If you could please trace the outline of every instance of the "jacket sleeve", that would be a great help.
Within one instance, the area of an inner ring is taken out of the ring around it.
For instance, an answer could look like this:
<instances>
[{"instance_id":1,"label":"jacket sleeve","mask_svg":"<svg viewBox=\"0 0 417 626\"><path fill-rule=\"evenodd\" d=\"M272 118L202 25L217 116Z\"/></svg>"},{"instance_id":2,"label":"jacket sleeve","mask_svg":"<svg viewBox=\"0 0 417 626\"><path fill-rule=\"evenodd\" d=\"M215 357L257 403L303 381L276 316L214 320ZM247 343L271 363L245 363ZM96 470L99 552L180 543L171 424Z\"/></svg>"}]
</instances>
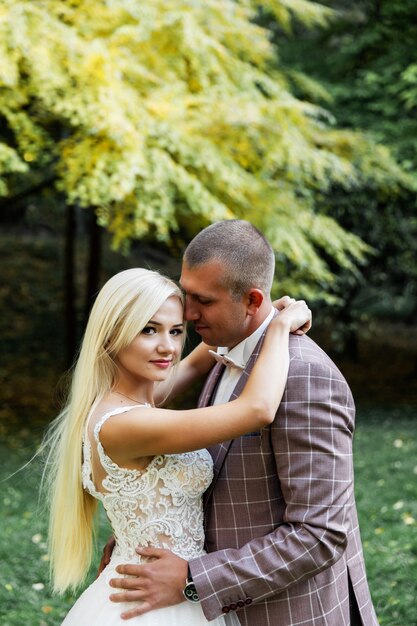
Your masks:
<instances>
[{"instance_id":1,"label":"jacket sleeve","mask_svg":"<svg viewBox=\"0 0 417 626\"><path fill-rule=\"evenodd\" d=\"M225 549L210 553L191 561L190 568L206 617L210 620L222 614L223 608L231 605L238 610L249 604L261 601L315 575L334 564L342 555L346 546L350 512L350 507L354 506L353 489L352 441L354 423L354 403L347 383L336 367L320 363L298 362L292 363L286 391L273 424L270 428L271 452L274 456L277 474L285 505L282 521L270 533L252 540L238 549Z\"/></svg>"}]
</instances>

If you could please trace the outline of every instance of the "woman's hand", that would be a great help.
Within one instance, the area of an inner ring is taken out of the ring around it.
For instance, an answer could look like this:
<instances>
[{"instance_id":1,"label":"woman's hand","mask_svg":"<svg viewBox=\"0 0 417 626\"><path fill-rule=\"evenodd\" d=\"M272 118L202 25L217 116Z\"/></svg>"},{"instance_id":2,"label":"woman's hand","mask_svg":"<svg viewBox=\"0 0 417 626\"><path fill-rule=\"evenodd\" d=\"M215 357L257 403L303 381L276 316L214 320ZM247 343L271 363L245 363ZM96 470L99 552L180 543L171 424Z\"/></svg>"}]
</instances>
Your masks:
<instances>
[{"instance_id":1,"label":"woman's hand","mask_svg":"<svg viewBox=\"0 0 417 626\"><path fill-rule=\"evenodd\" d=\"M272 302L272 305L279 311L281 311L290 304L295 302L296 300L292 298L287 295L286 295Z\"/></svg>"},{"instance_id":2,"label":"woman's hand","mask_svg":"<svg viewBox=\"0 0 417 626\"><path fill-rule=\"evenodd\" d=\"M306 333L310 330L312 323L312 314L304 300L295 301L295 299L288 296L283 296L283 297L273 302L273 306L280 311L280 315L275 318L278 324L281 323L288 325L290 332L298 335L302 335Z\"/></svg>"}]
</instances>

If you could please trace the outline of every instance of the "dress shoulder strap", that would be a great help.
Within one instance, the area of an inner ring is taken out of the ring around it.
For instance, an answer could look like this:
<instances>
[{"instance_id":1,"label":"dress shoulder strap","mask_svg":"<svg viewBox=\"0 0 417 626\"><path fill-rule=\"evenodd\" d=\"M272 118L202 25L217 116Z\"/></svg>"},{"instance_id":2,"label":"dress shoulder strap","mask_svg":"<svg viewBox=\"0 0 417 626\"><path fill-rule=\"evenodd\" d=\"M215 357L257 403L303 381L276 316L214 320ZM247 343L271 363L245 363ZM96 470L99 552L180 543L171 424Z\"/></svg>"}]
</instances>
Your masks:
<instances>
[{"instance_id":1,"label":"dress shoulder strap","mask_svg":"<svg viewBox=\"0 0 417 626\"><path fill-rule=\"evenodd\" d=\"M88 429L89 421L94 409L94 405L88 416L86 421L83 439L83 452L82 475L82 480L84 488L93 496L101 499L102 495L95 487L92 476L92 455L90 439L88 433ZM111 416L121 414L139 406L151 407L150 403L141 405L136 404L134 405L126 406L113 409L107 412L102 416L94 427L94 436L97 446L97 450L101 464L108 474L112 469L119 470L118 466L106 454L99 438L100 431L103 425Z\"/></svg>"},{"instance_id":2,"label":"dress shoulder strap","mask_svg":"<svg viewBox=\"0 0 417 626\"><path fill-rule=\"evenodd\" d=\"M112 409L104 414L98 421L94 427L94 438L97 444L100 443L99 438L99 434L102 427L105 422L112 416L122 414L132 409L140 407L151 407L151 405L147 403L138 404L120 407Z\"/></svg>"}]
</instances>

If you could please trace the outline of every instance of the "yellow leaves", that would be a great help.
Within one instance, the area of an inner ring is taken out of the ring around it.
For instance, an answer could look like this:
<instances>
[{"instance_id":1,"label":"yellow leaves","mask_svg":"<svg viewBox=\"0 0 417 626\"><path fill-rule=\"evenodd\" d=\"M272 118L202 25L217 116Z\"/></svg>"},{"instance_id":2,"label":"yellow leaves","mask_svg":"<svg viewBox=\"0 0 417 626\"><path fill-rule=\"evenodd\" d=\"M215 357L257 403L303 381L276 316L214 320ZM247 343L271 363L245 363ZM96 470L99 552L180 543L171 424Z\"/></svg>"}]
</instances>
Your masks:
<instances>
[{"instance_id":1,"label":"yellow leaves","mask_svg":"<svg viewBox=\"0 0 417 626\"><path fill-rule=\"evenodd\" d=\"M95 137L84 137L80 136L62 143L62 157L61 164L65 163L65 169L59 169L60 179L60 188L65 191L70 201L85 207L92 206L99 206L121 201L133 192L137 176L146 175L147 168L145 156L141 150L143 146L140 136L132 136L128 144L117 144L104 135Z\"/></svg>"},{"instance_id":2,"label":"yellow leaves","mask_svg":"<svg viewBox=\"0 0 417 626\"><path fill-rule=\"evenodd\" d=\"M99 51L93 50L84 57L82 65L83 73L85 73L84 81L92 80L93 85L95 82L105 84L109 82L110 78L106 71L106 60L103 54Z\"/></svg>"},{"instance_id":3,"label":"yellow leaves","mask_svg":"<svg viewBox=\"0 0 417 626\"><path fill-rule=\"evenodd\" d=\"M0 19L0 83L8 88L3 100L0 94L0 111L15 139L7 154L0 146L0 168L5 172L29 170L29 166L54 165L59 180L57 186L69 202L95 209L101 224L111 229L116 247L122 247L135 237L150 235L167 241L189 214L202 223L237 216L249 218L270 234L281 255L309 276L330 281L332 276L317 250L323 248L347 268L353 255L359 259L365 250L331 221L314 215L314 194L336 184L351 187L360 183L378 165L366 138L330 128L333 121L323 109L294 97L289 91L287 76L276 67L276 56L268 31L253 21L260 7L272 12L286 28L296 16L307 24L322 23L332 13L321 5L303 0L262 0L216 0L189 2L185 0L119 0L64 3L54 0L38 3L9 0L8 10ZM291 79L317 98L325 95L316 84L295 73ZM383 155L384 172L391 167L389 155ZM0 193L7 193L5 182L0 180ZM399 175L391 168L393 181Z\"/></svg>"},{"instance_id":4,"label":"yellow leaves","mask_svg":"<svg viewBox=\"0 0 417 626\"><path fill-rule=\"evenodd\" d=\"M26 111L18 111L18 102L14 102L5 95L0 104L0 111L7 121L10 129L14 134L18 149L26 163L39 162L45 163L53 155L46 152L51 146L48 136L31 118ZM26 170L26 165L24 171Z\"/></svg>"},{"instance_id":5,"label":"yellow leaves","mask_svg":"<svg viewBox=\"0 0 417 626\"><path fill-rule=\"evenodd\" d=\"M6 181L1 178L4 176L13 173L23 173L27 171L27 165L20 158L16 150L0 142L0 196L6 196L8 193L8 187Z\"/></svg>"},{"instance_id":6,"label":"yellow leaves","mask_svg":"<svg viewBox=\"0 0 417 626\"><path fill-rule=\"evenodd\" d=\"M52 612L54 608L48 605L43 605L41 609L44 614L48 614Z\"/></svg>"},{"instance_id":7,"label":"yellow leaves","mask_svg":"<svg viewBox=\"0 0 417 626\"><path fill-rule=\"evenodd\" d=\"M1 87L13 87L17 84L19 75L18 62L17 55L11 51L6 49L5 42L0 40L0 83ZM0 28L0 38L2 33Z\"/></svg>"},{"instance_id":8,"label":"yellow leaves","mask_svg":"<svg viewBox=\"0 0 417 626\"><path fill-rule=\"evenodd\" d=\"M415 525L416 525L416 519L409 513L403 513L401 517L404 524L408 526Z\"/></svg>"},{"instance_id":9,"label":"yellow leaves","mask_svg":"<svg viewBox=\"0 0 417 626\"><path fill-rule=\"evenodd\" d=\"M326 103L330 103L333 101L333 97L328 90L323 87L320 83L305 74L294 69L290 69L287 73L287 75L290 79L302 92L304 97L306 97L314 102L321 101Z\"/></svg>"},{"instance_id":10,"label":"yellow leaves","mask_svg":"<svg viewBox=\"0 0 417 626\"><path fill-rule=\"evenodd\" d=\"M324 5L306 0L279 0L279 3L275 0L268 0L268 2L263 2L263 4L267 4L272 12L278 17L282 15L282 19L286 19L286 23L282 25L288 25L289 17L284 18L284 10L287 10L288 13L292 13L296 18L307 26L319 25L323 26L327 24L331 18L335 15L334 11Z\"/></svg>"},{"instance_id":11,"label":"yellow leaves","mask_svg":"<svg viewBox=\"0 0 417 626\"><path fill-rule=\"evenodd\" d=\"M416 525L417 522L413 515L408 511L404 511L401 515L401 519L403 523L407 526L412 526ZM394 503L392 507L394 511L399 511L404 508L404 507L406 503L402 500L399 500Z\"/></svg>"},{"instance_id":12,"label":"yellow leaves","mask_svg":"<svg viewBox=\"0 0 417 626\"><path fill-rule=\"evenodd\" d=\"M151 115L157 118L162 120L166 120L173 117L173 113L177 112L181 113L180 107L178 106L180 103L175 104L167 99L163 100L162 99L156 100L154 99L150 100L148 99L145 106Z\"/></svg>"},{"instance_id":13,"label":"yellow leaves","mask_svg":"<svg viewBox=\"0 0 417 626\"><path fill-rule=\"evenodd\" d=\"M0 171L15 172L22 172L26 171L26 165L22 162L17 153L14 149L10 147L3 143L0 143Z\"/></svg>"}]
</instances>

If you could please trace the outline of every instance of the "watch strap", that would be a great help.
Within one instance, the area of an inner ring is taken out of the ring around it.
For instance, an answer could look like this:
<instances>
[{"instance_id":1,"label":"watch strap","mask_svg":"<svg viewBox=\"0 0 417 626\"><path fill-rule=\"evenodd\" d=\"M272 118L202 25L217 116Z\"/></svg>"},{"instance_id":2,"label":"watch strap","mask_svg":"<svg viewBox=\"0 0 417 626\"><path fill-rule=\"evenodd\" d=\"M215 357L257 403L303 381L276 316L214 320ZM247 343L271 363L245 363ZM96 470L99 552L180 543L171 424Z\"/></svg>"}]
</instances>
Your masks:
<instances>
[{"instance_id":1,"label":"watch strap","mask_svg":"<svg viewBox=\"0 0 417 626\"><path fill-rule=\"evenodd\" d=\"M195 602L193 603L199 602L199 598L198 593L194 584L189 564L188 566L187 573L187 577L183 591L184 598L190 602Z\"/></svg>"}]
</instances>

